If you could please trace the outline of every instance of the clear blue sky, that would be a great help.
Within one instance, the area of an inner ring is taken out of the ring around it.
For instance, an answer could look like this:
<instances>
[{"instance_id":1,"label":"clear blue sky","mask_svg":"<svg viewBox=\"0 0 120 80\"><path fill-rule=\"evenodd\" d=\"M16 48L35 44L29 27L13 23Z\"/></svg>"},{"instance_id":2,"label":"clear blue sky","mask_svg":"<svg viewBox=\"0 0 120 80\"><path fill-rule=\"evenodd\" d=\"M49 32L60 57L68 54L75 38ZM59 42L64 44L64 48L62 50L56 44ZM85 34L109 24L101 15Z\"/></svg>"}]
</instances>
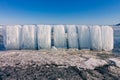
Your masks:
<instances>
[{"instance_id":1,"label":"clear blue sky","mask_svg":"<svg viewBox=\"0 0 120 80\"><path fill-rule=\"evenodd\" d=\"M120 22L120 0L0 0L0 24L115 24Z\"/></svg>"}]
</instances>

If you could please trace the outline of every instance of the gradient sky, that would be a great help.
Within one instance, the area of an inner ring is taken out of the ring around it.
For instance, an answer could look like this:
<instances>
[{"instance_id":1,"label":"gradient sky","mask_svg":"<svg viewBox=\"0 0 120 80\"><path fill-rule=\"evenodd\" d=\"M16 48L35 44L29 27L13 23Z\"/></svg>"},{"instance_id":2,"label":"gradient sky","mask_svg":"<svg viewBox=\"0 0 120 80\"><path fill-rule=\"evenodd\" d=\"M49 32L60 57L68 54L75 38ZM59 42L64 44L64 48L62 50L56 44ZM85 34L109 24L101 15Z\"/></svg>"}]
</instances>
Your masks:
<instances>
[{"instance_id":1,"label":"gradient sky","mask_svg":"<svg viewBox=\"0 0 120 80\"><path fill-rule=\"evenodd\" d=\"M0 24L111 24L109 25L113 24L120 23L120 0L0 0Z\"/></svg>"}]
</instances>

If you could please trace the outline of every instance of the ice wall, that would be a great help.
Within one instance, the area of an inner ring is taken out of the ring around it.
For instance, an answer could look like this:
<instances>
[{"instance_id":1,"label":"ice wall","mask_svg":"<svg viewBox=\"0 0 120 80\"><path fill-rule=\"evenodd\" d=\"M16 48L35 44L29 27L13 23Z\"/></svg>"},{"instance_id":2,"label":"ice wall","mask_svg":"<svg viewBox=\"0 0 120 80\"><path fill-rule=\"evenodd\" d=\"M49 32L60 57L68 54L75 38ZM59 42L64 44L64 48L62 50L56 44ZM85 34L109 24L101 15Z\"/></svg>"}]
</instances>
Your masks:
<instances>
[{"instance_id":1,"label":"ice wall","mask_svg":"<svg viewBox=\"0 0 120 80\"><path fill-rule=\"evenodd\" d=\"M78 29L78 33L79 43L80 49L90 49L90 40L91 42L90 37L90 31L88 27L89 26L83 25L77 27Z\"/></svg>"},{"instance_id":2,"label":"ice wall","mask_svg":"<svg viewBox=\"0 0 120 80\"><path fill-rule=\"evenodd\" d=\"M78 48L78 39L77 35L76 26L74 25L66 25L66 30L67 28L66 32L67 30L67 34L68 44L68 48Z\"/></svg>"},{"instance_id":3,"label":"ice wall","mask_svg":"<svg viewBox=\"0 0 120 80\"><path fill-rule=\"evenodd\" d=\"M21 43L21 49L36 49L36 26L34 25L24 25L23 27L22 25L21 32L21 41L20 39Z\"/></svg>"},{"instance_id":4,"label":"ice wall","mask_svg":"<svg viewBox=\"0 0 120 80\"><path fill-rule=\"evenodd\" d=\"M13 26L7 25L9 26L4 27L5 32L4 33L5 37L4 35L4 45L7 50L19 50L20 48L20 38L19 40L20 36L20 27L22 26L18 25Z\"/></svg>"},{"instance_id":5,"label":"ice wall","mask_svg":"<svg viewBox=\"0 0 120 80\"><path fill-rule=\"evenodd\" d=\"M38 25L37 29L38 31L37 35L38 39L38 49L47 49L51 48L51 26L49 25Z\"/></svg>"},{"instance_id":6,"label":"ice wall","mask_svg":"<svg viewBox=\"0 0 120 80\"><path fill-rule=\"evenodd\" d=\"M54 37L54 46L58 48L67 48L66 37L64 25L55 25L54 28L54 33L53 31Z\"/></svg>"},{"instance_id":7,"label":"ice wall","mask_svg":"<svg viewBox=\"0 0 120 80\"><path fill-rule=\"evenodd\" d=\"M91 45L91 49L93 50L97 50L101 51L102 49L102 41L101 34L101 30L100 26L96 25L95 26L91 26L89 27L90 31Z\"/></svg>"},{"instance_id":8,"label":"ice wall","mask_svg":"<svg viewBox=\"0 0 120 80\"><path fill-rule=\"evenodd\" d=\"M102 35L101 34L102 38L102 49L106 51L109 51L113 49L113 29L111 27L107 26L102 26L101 29L102 33L101 31Z\"/></svg>"},{"instance_id":9,"label":"ice wall","mask_svg":"<svg viewBox=\"0 0 120 80\"><path fill-rule=\"evenodd\" d=\"M30 50L39 49L48 49L54 46L57 48L71 48L88 49L97 50L101 51L102 50L109 51L113 49L113 43L114 45L113 36L113 29L111 27L107 26L102 26L96 25L92 26L80 25L36 25L38 26L32 25L25 25L21 26L19 25L11 26L9 25L5 27L4 26L3 31L4 33L2 34L4 39L3 40L5 48L8 50L28 49Z\"/></svg>"}]
</instances>

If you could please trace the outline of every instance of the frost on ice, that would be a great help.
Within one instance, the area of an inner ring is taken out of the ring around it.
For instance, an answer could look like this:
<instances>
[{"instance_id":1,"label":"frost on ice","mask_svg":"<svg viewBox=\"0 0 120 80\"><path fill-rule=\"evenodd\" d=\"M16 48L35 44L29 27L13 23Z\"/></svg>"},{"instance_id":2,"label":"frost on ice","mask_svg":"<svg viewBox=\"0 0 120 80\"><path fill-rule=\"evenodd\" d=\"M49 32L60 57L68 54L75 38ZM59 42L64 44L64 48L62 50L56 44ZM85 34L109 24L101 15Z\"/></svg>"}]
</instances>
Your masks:
<instances>
[{"instance_id":1,"label":"frost on ice","mask_svg":"<svg viewBox=\"0 0 120 80\"><path fill-rule=\"evenodd\" d=\"M36 26L32 25L24 25L21 30L21 49L36 49Z\"/></svg>"},{"instance_id":2,"label":"frost on ice","mask_svg":"<svg viewBox=\"0 0 120 80\"><path fill-rule=\"evenodd\" d=\"M47 49L51 48L51 26L49 25L38 25L38 29L37 27L38 33L37 32L38 41L38 49Z\"/></svg>"},{"instance_id":3,"label":"frost on ice","mask_svg":"<svg viewBox=\"0 0 120 80\"><path fill-rule=\"evenodd\" d=\"M80 49L90 49L90 32L88 26L82 25L77 27L78 29L78 33L79 43Z\"/></svg>"},{"instance_id":4,"label":"frost on ice","mask_svg":"<svg viewBox=\"0 0 120 80\"><path fill-rule=\"evenodd\" d=\"M76 26L74 25L68 25L66 26L67 32L68 43L68 47L71 48L78 48L78 39L77 35Z\"/></svg>"},{"instance_id":5,"label":"frost on ice","mask_svg":"<svg viewBox=\"0 0 120 80\"><path fill-rule=\"evenodd\" d=\"M106 51L109 51L113 49L113 29L111 27L107 26L103 26L101 27L102 35L102 49Z\"/></svg>"},{"instance_id":6,"label":"frost on ice","mask_svg":"<svg viewBox=\"0 0 120 80\"><path fill-rule=\"evenodd\" d=\"M90 27L90 31L91 45L91 49L94 50L102 50L102 43L101 34L101 30L100 26L96 25L97 26L90 26L89 29Z\"/></svg>"},{"instance_id":7,"label":"frost on ice","mask_svg":"<svg viewBox=\"0 0 120 80\"><path fill-rule=\"evenodd\" d=\"M66 37L64 26L65 25L55 25L54 28L54 46L58 48L67 48Z\"/></svg>"},{"instance_id":8,"label":"frost on ice","mask_svg":"<svg viewBox=\"0 0 120 80\"><path fill-rule=\"evenodd\" d=\"M5 40L4 44L6 49L9 50L19 50L20 48L20 38L19 40L20 36L20 27L22 26L18 25L14 26L9 26L9 25L4 28L5 32L4 36L5 35L4 41Z\"/></svg>"}]
</instances>

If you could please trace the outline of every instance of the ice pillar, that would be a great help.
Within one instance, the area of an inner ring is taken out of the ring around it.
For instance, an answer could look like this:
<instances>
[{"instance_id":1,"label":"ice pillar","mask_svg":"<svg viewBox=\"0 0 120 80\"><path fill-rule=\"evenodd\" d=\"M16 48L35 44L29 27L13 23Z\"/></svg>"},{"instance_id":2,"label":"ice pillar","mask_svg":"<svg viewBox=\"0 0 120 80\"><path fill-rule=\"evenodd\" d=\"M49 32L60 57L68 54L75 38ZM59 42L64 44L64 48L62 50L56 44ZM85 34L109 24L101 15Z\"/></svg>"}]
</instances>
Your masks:
<instances>
[{"instance_id":1,"label":"ice pillar","mask_svg":"<svg viewBox=\"0 0 120 80\"><path fill-rule=\"evenodd\" d=\"M20 48L20 38L19 40L20 36L20 27L22 26L18 25L12 26L9 25L4 28L5 31L4 36L5 34L4 42L5 48L8 50L19 50Z\"/></svg>"},{"instance_id":2,"label":"ice pillar","mask_svg":"<svg viewBox=\"0 0 120 80\"><path fill-rule=\"evenodd\" d=\"M32 49L32 50L36 49L36 26L34 25L24 25L21 30L21 49Z\"/></svg>"},{"instance_id":3,"label":"ice pillar","mask_svg":"<svg viewBox=\"0 0 120 80\"><path fill-rule=\"evenodd\" d=\"M93 50L97 50L101 51L102 49L102 41L101 34L101 30L100 26L96 25L94 26L90 26L89 29L90 27L90 31L91 45L91 49Z\"/></svg>"},{"instance_id":4,"label":"ice pillar","mask_svg":"<svg viewBox=\"0 0 120 80\"><path fill-rule=\"evenodd\" d=\"M80 49L90 49L90 41L91 43L90 38L90 32L88 26L82 25L77 27L78 29L78 33L79 43Z\"/></svg>"},{"instance_id":5,"label":"ice pillar","mask_svg":"<svg viewBox=\"0 0 120 80\"><path fill-rule=\"evenodd\" d=\"M77 35L76 26L74 25L66 25L67 31L68 44L68 48L78 48L78 39Z\"/></svg>"},{"instance_id":6,"label":"ice pillar","mask_svg":"<svg viewBox=\"0 0 120 80\"><path fill-rule=\"evenodd\" d=\"M54 30L54 46L58 48L67 48L66 37L64 25L55 25Z\"/></svg>"},{"instance_id":7,"label":"ice pillar","mask_svg":"<svg viewBox=\"0 0 120 80\"><path fill-rule=\"evenodd\" d=\"M113 39L113 29L111 27L107 26L102 26L101 29L102 33L101 31L102 35L102 49L106 51L109 51L113 49L113 42L114 44Z\"/></svg>"},{"instance_id":8,"label":"ice pillar","mask_svg":"<svg viewBox=\"0 0 120 80\"><path fill-rule=\"evenodd\" d=\"M49 25L38 25L38 29L37 27L38 33L37 32L38 41L38 49L47 49L51 48L51 26Z\"/></svg>"}]
</instances>

